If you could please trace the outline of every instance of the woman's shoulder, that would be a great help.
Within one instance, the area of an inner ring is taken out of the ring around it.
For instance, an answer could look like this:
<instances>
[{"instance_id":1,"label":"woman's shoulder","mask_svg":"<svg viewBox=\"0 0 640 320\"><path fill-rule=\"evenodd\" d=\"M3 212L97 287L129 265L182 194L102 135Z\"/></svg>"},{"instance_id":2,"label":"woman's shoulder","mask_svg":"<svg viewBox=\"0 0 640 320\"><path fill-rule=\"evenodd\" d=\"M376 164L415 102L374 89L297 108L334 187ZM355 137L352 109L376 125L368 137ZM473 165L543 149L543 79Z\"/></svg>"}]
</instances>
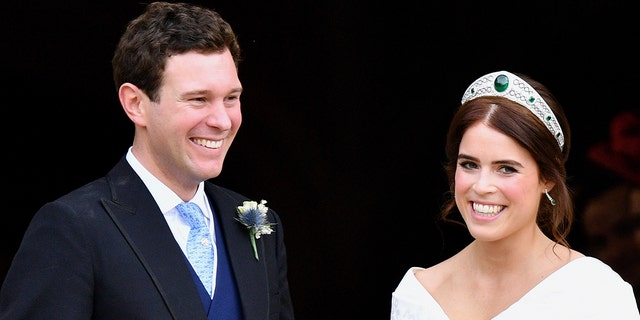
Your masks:
<instances>
[{"instance_id":1,"label":"woman's shoulder","mask_svg":"<svg viewBox=\"0 0 640 320\"><path fill-rule=\"evenodd\" d=\"M458 268L457 266L458 262L457 255L456 255L429 267L414 269L414 275L418 282L425 288L430 291L435 290L450 279Z\"/></svg>"},{"instance_id":2,"label":"woman's shoulder","mask_svg":"<svg viewBox=\"0 0 640 320\"><path fill-rule=\"evenodd\" d=\"M565 284L565 286L573 288L582 293L593 292L598 292L606 294L621 290L626 291L631 290L631 285L621 277L619 273L610 266L601 260L595 257L584 255L584 256L573 259L568 263L557 271L552 275L554 280Z\"/></svg>"},{"instance_id":3,"label":"woman's shoulder","mask_svg":"<svg viewBox=\"0 0 640 320\"><path fill-rule=\"evenodd\" d=\"M582 255L571 260L566 266L574 275L582 275L587 278L597 276L612 278L616 280L622 280L619 274L610 266L606 263L599 259L595 257L586 255Z\"/></svg>"},{"instance_id":4,"label":"woman's shoulder","mask_svg":"<svg viewBox=\"0 0 640 320\"><path fill-rule=\"evenodd\" d=\"M442 319L448 319L445 313L430 294L417 280L415 275L427 269L421 267L411 267L405 273L401 281L392 294L391 320L410 319L416 320L421 319L429 320Z\"/></svg>"},{"instance_id":5,"label":"woman's shoulder","mask_svg":"<svg viewBox=\"0 0 640 320\"><path fill-rule=\"evenodd\" d=\"M546 287L555 292L564 292L566 297L575 297L575 302L593 314L607 314L612 319L640 319L632 286L607 264L596 257L586 255L572 260L545 281ZM546 288L542 284L540 288Z\"/></svg>"}]
</instances>

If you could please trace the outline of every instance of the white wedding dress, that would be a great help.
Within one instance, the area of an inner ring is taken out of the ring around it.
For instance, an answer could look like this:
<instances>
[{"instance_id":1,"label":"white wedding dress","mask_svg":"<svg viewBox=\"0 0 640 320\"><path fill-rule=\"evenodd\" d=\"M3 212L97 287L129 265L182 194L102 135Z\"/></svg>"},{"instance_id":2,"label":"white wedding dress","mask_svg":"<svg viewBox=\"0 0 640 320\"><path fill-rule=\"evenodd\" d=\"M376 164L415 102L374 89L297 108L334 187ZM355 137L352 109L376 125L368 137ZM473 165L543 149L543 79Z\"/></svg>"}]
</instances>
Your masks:
<instances>
[{"instance_id":1,"label":"white wedding dress","mask_svg":"<svg viewBox=\"0 0 640 320\"><path fill-rule=\"evenodd\" d=\"M529 319L544 320L558 319L565 320L573 319L580 320L592 319L621 320L640 320L640 315L631 285L623 280L615 271L598 259L591 257L581 257L570 262L550 275L513 304L496 316L492 320L525 320ZM445 312L431 295L417 280L413 273L421 267L412 267L406 273L395 290L392 294L391 320L450 320Z\"/></svg>"}]
</instances>

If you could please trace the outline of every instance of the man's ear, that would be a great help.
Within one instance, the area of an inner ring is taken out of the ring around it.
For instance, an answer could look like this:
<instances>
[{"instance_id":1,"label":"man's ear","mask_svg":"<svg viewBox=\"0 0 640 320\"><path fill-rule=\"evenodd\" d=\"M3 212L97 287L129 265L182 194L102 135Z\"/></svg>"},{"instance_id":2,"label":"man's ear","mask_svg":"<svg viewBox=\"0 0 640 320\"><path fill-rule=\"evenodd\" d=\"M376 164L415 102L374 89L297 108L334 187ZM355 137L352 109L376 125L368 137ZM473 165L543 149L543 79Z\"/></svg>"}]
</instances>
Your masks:
<instances>
[{"instance_id":1,"label":"man's ear","mask_svg":"<svg viewBox=\"0 0 640 320\"><path fill-rule=\"evenodd\" d=\"M145 114L145 107L149 105L150 100L145 93L136 86L130 83L125 83L120 86L118 92L119 100L126 114L133 123L140 126L145 126L146 121Z\"/></svg>"}]
</instances>

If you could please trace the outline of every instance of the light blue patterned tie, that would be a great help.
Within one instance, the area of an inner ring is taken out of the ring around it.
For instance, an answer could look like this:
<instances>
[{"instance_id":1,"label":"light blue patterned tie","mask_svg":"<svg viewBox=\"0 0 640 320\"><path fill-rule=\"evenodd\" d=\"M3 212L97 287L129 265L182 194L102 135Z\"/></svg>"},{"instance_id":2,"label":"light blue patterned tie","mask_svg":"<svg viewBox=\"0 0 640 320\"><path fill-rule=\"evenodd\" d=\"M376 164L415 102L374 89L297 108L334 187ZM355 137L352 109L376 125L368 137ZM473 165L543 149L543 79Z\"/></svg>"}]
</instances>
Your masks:
<instances>
[{"instance_id":1,"label":"light blue patterned tie","mask_svg":"<svg viewBox=\"0 0 640 320\"><path fill-rule=\"evenodd\" d=\"M190 262L200 279L210 296L212 292L212 283L214 255L212 243L211 244L209 229L205 222L204 216L199 206L190 202L183 202L176 207L180 214L191 227L188 237L187 248L187 256Z\"/></svg>"}]
</instances>

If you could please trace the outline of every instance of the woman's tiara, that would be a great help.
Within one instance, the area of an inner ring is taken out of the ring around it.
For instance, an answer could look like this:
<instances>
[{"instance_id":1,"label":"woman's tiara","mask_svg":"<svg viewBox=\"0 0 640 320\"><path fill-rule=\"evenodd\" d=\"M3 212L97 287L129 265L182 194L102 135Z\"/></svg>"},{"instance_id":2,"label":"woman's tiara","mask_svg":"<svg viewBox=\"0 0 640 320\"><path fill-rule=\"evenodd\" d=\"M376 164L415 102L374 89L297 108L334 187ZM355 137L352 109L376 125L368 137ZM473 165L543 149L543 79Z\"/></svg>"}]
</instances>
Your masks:
<instances>
[{"instance_id":1,"label":"woman's tiara","mask_svg":"<svg viewBox=\"0 0 640 320\"><path fill-rule=\"evenodd\" d=\"M474 81L467 89L463 95L461 102L463 104L468 101L483 96L497 96L504 97L525 107L528 109L541 120L556 139L561 149L564 147L564 136L561 128L554 114L549 106L533 87L521 78L514 74L506 71L500 71L487 74Z\"/></svg>"}]
</instances>

